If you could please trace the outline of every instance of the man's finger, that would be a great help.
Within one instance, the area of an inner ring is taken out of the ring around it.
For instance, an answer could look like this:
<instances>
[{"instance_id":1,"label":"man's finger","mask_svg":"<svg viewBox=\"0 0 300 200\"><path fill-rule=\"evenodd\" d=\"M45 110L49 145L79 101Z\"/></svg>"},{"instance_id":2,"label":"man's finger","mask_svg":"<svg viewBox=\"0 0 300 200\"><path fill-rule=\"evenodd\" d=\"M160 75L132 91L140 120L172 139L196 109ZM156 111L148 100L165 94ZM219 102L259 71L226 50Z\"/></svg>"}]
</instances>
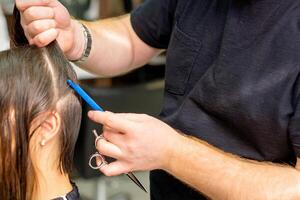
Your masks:
<instances>
[{"instance_id":1,"label":"man's finger","mask_svg":"<svg viewBox=\"0 0 300 200\"><path fill-rule=\"evenodd\" d=\"M141 119L141 114L124 113L117 113L116 115L120 116L121 117L132 121L139 122Z\"/></svg>"},{"instance_id":2,"label":"man's finger","mask_svg":"<svg viewBox=\"0 0 300 200\"><path fill-rule=\"evenodd\" d=\"M117 132L109 131L105 131L103 132L103 136L104 136L106 140L122 149L126 144L125 139L126 141L125 135L121 133Z\"/></svg>"},{"instance_id":3,"label":"man's finger","mask_svg":"<svg viewBox=\"0 0 300 200\"><path fill-rule=\"evenodd\" d=\"M15 0L17 8L22 12L28 8L32 6L46 6L55 7L57 4L57 0Z\"/></svg>"},{"instance_id":4,"label":"man's finger","mask_svg":"<svg viewBox=\"0 0 300 200\"><path fill-rule=\"evenodd\" d=\"M43 47L46 46L57 38L58 34L58 31L57 30L52 28L53 29L50 29L38 35L32 39L33 44L34 44L39 47Z\"/></svg>"},{"instance_id":5,"label":"man's finger","mask_svg":"<svg viewBox=\"0 0 300 200\"><path fill-rule=\"evenodd\" d=\"M132 130L134 124L133 123L131 120L127 120L127 119L110 112L104 112L94 111L90 111L88 114L89 118L94 121L98 123L102 124L105 126L107 126L119 132L125 133L126 132Z\"/></svg>"},{"instance_id":6,"label":"man's finger","mask_svg":"<svg viewBox=\"0 0 300 200\"><path fill-rule=\"evenodd\" d=\"M102 155L117 159L123 158L122 157L122 152L119 147L109 142L104 139L99 139L96 145L98 152Z\"/></svg>"},{"instance_id":7,"label":"man's finger","mask_svg":"<svg viewBox=\"0 0 300 200\"><path fill-rule=\"evenodd\" d=\"M29 24L26 28L27 31L30 37L34 37L39 34L44 32L50 29L56 28L56 22L53 20L49 19L45 19L43 20L35 21Z\"/></svg>"},{"instance_id":8,"label":"man's finger","mask_svg":"<svg viewBox=\"0 0 300 200\"><path fill-rule=\"evenodd\" d=\"M120 161L116 161L114 162L113 162L109 164L103 166L100 170L104 175L109 176L115 176L120 175L126 173L128 173L130 170L128 166L125 162Z\"/></svg>"},{"instance_id":9,"label":"man's finger","mask_svg":"<svg viewBox=\"0 0 300 200\"><path fill-rule=\"evenodd\" d=\"M54 19L55 15L54 10L52 8L48 7L36 6L32 6L27 9L22 13L23 19L26 25L31 23L32 22L37 20L48 19Z\"/></svg>"}]
</instances>

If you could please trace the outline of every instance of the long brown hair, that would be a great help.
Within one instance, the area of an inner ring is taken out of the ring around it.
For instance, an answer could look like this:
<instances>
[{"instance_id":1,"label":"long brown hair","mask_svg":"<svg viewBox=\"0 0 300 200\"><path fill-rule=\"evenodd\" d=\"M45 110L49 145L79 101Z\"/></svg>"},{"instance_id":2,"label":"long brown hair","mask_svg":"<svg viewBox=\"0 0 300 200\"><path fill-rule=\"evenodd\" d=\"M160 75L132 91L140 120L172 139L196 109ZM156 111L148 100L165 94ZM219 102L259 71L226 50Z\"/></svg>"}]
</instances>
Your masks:
<instances>
[{"instance_id":1,"label":"long brown hair","mask_svg":"<svg viewBox=\"0 0 300 200\"><path fill-rule=\"evenodd\" d=\"M20 17L19 13L15 8L14 15L15 19L13 35L11 36L13 48L4 52L0 52L0 200L28 200L32 199L32 193L35 189L36 185L35 175L34 171L29 153L30 148L29 144L31 136L32 124L34 120L39 118L44 113L55 110L60 114L62 121L60 139L60 152L58 169L63 173L70 173L72 168L73 152L79 130L81 118L81 107L80 100L68 86L66 82L69 79L77 81L76 75L55 41L46 47L40 48L29 46L26 38L20 24ZM57 109L58 101L60 106Z\"/></svg>"}]
</instances>

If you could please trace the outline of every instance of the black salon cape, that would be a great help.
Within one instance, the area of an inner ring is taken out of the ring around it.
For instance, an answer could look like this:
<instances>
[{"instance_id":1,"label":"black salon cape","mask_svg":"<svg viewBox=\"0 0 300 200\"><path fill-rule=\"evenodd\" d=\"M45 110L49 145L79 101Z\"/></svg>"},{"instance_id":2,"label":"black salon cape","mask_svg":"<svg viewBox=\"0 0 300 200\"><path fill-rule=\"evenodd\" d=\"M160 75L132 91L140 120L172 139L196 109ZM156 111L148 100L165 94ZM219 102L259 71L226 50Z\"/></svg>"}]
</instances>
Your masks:
<instances>
[{"instance_id":1,"label":"black salon cape","mask_svg":"<svg viewBox=\"0 0 300 200\"><path fill-rule=\"evenodd\" d=\"M195 136L225 151L250 159L295 165L296 156L300 157L300 107L299 100L300 88L299 82L300 60L300 1L290 0L174 0L148 0L145 4L135 10L131 15L131 23L138 36L146 43L155 48L167 49L167 62L164 106L160 118L177 129L187 134ZM205 199L201 195L166 173L161 171L152 171L151 176L151 194L152 200L194 200Z\"/></svg>"}]
</instances>

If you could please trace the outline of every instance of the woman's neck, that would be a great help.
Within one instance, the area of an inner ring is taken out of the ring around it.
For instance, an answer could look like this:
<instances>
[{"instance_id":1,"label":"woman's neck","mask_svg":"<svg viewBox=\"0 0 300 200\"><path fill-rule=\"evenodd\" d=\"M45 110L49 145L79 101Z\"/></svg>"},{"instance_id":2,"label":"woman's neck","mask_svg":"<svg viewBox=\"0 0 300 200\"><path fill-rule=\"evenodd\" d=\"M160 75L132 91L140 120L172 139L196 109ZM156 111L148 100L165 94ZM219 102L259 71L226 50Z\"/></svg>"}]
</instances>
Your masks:
<instances>
[{"instance_id":1,"label":"woman's neck","mask_svg":"<svg viewBox=\"0 0 300 200\"><path fill-rule=\"evenodd\" d=\"M63 174L58 170L52 170L45 171L47 170L43 171L40 171L37 175L37 183L36 194L34 199L41 200L48 200L53 199L64 196L71 191L72 191L73 188L68 175L67 174Z\"/></svg>"},{"instance_id":2,"label":"woman's neck","mask_svg":"<svg viewBox=\"0 0 300 200\"><path fill-rule=\"evenodd\" d=\"M70 192L71 192L73 188L69 178L68 174L62 172L59 159L60 155L59 144L56 139L48 142L45 146L42 146L34 152L32 154L33 165L36 176L35 191L33 196L35 200L49 200L64 196Z\"/></svg>"}]
</instances>

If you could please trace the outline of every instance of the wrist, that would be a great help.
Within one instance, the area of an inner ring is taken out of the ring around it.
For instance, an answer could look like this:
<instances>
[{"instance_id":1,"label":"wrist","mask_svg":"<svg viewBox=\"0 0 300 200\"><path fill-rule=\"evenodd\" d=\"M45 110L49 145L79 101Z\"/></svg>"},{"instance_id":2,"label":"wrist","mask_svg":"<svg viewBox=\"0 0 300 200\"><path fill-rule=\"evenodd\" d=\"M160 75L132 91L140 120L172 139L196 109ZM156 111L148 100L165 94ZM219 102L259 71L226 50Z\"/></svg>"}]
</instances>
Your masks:
<instances>
[{"instance_id":1,"label":"wrist","mask_svg":"<svg viewBox=\"0 0 300 200\"><path fill-rule=\"evenodd\" d=\"M163 157L162 160L162 164L161 169L165 171L172 172L174 167L176 167L177 160L179 156L180 156L184 149L187 141L187 138L182 134L174 130L174 134L172 135L172 139L169 140L168 144L166 144L165 148L165 152Z\"/></svg>"},{"instance_id":2,"label":"wrist","mask_svg":"<svg viewBox=\"0 0 300 200\"><path fill-rule=\"evenodd\" d=\"M65 53L66 57L70 60L79 60L82 55L85 49L85 38L84 31L83 31L81 23L79 21L72 19L71 24L73 35L73 42L72 46L69 51L68 51Z\"/></svg>"}]
</instances>

